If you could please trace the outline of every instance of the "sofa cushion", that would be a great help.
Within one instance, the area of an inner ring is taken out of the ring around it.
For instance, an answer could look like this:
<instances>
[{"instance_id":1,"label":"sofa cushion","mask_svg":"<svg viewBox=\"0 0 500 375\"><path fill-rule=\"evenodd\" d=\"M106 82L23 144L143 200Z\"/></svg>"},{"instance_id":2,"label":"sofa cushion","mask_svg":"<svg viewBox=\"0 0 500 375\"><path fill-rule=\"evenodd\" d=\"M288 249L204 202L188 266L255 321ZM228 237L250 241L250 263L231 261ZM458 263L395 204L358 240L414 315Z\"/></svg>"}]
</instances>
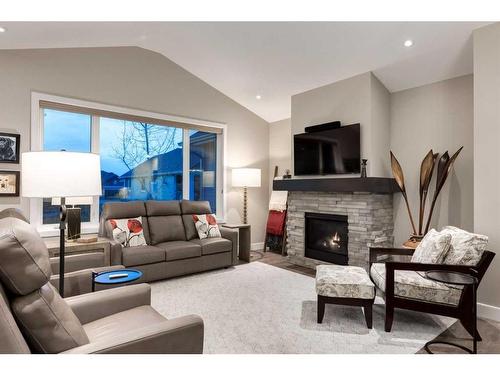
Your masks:
<instances>
[{"instance_id":1,"label":"sofa cushion","mask_svg":"<svg viewBox=\"0 0 500 375\"><path fill-rule=\"evenodd\" d=\"M150 240L148 222L146 219L146 210L144 201L129 201L127 202L113 202L104 204L100 220L100 235L110 238L113 238L113 229L108 220L111 219L121 219L141 217L142 218L143 232L147 244L150 244Z\"/></svg>"},{"instance_id":2,"label":"sofa cushion","mask_svg":"<svg viewBox=\"0 0 500 375\"><path fill-rule=\"evenodd\" d=\"M181 216L175 215L170 216L156 216L148 217L148 222L149 226L150 234L151 245L155 245L159 243L171 241L185 241L186 237L183 222Z\"/></svg>"},{"instance_id":3,"label":"sofa cushion","mask_svg":"<svg viewBox=\"0 0 500 375\"><path fill-rule=\"evenodd\" d=\"M481 258L483 253L486 249L488 244L488 237L484 235L476 234L451 226L442 228L441 233L447 233L451 235L451 246L443 262L444 264L465 265L476 266Z\"/></svg>"},{"instance_id":4,"label":"sofa cushion","mask_svg":"<svg viewBox=\"0 0 500 375\"><path fill-rule=\"evenodd\" d=\"M21 330L35 352L40 353L57 353L87 344L89 340L79 320L69 306L62 298L51 284L48 283L37 290L27 295L14 298L12 305L12 310Z\"/></svg>"},{"instance_id":5,"label":"sofa cushion","mask_svg":"<svg viewBox=\"0 0 500 375\"><path fill-rule=\"evenodd\" d=\"M396 270L394 277L394 295L405 298L454 305L458 305L462 292L462 288L457 286L453 287L427 279L419 274L418 272L412 271ZM370 274L373 280L379 289L385 292L386 269L384 263L374 263L370 270Z\"/></svg>"},{"instance_id":6,"label":"sofa cushion","mask_svg":"<svg viewBox=\"0 0 500 375\"><path fill-rule=\"evenodd\" d=\"M202 254L201 250L201 246L192 242L186 241L171 241L157 244L156 246L165 250L166 256L166 262L170 261L191 258L198 257Z\"/></svg>"},{"instance_id":7,"label":"sofa cushion","mask_svg":"<svg viewBox=\"0 0 500 375\"><path fill-rule=\"evenodd\" d=\"M222 238L206 238L204 239L196 239L189 241L196 244L201 246L202 255L207 255L212 254L232 251L232 241Z\"/></svg>"},{"instance_id":8,"label":"sofa cushion","mask_svg":"<svg viewBox=\"0 0 500 375\"><path fill-rule=\"evenodd\" d=\"M162 262L166 261L165 251L159 247L153 246L135 246L133 247L129 247L123 248L122 253L122 261L124 266L136 266L149 264Z\"/></svg>"},{"instance_id":9,"label":"sofa cushion","mask_svg":"<svg viewBox=\"0 0 500 375\"><path fill-rule=\"evenodd\" d=\"M180 204L181 208L183 222L185 230L187 240L198 239L198 233L194 223L192 215L195 214L199 215L204 214L211 214L212 212L209 201L196 201L182 200Z\"/></svg>"},{"instance_id":10,"label":"sofa cushion","mask_svg":"<svg viewBox=\"0 0 500 375\"><path fill-rule=\"evenodd\" d=\"M132 332L135 330L141 329L147 326L153 325L167 321L168 320L150 306L145 305L137 307L121 312L104 317L86 324L83 327L90 341L93 342L109 337L113 337L121 334L124 332Z\"/></svg>"},{"instance_id":11,"label":"sofa cushion","mask_svg":"<svg viewBox=\"0 0 500 375\"><path fill-rule=\"evenodd\" d=\"M174 215L181 216L181 209L179 201L168 201L150 200L145 202L147 216L169 216Z\"/></svg>"},{"instance_id":12,"label":"sofa cushion","mask_svg":"<svg viewBox=\"0 0 500 375\"><path fill-rule=\"evenodd\" d=\"M0 220L0 279L4 286L12 293L20 295L26 295L38 289L49 281L51 274L51 269L48 250L45 244L34 227L19 218L11 217L7 217Z\"/></svg>"},{"instance_id":13,"label":"sofa cushion","mask_svg":"<svg viewBox=\"0 0 500 375\"><path fill-rule=\"evenodd\" d=\"M431 229L425 236L417 247L411 259L411 262L433 264L442 263L446 255L450 248L451 240L451 235L446 233L438 232L434 229Z\"/></svg>"},{"instance_id":14,"label":"sofa cushion","mask_svg":"<svg viewBox=\"0 0 500 375\"><path fill-rule=\"evenodd\" d=\"M141 216L143 217L146 216L146 212L145 203L142 201L130 201L126 202L116 202L108 203L104 204L101 216L102 220L115 219L120 219Z\"/></svg>"},{"instance_id":15,"label":"sofa cushion","mask_svg":"<svg viewBox=\"0 0 500 375\"><path fill-rule=\"evenodd\" d=\"M11 312L10 305L7 295L0 282L0 354L29 354L30 350Z\"/></svg>"}]
</instances>

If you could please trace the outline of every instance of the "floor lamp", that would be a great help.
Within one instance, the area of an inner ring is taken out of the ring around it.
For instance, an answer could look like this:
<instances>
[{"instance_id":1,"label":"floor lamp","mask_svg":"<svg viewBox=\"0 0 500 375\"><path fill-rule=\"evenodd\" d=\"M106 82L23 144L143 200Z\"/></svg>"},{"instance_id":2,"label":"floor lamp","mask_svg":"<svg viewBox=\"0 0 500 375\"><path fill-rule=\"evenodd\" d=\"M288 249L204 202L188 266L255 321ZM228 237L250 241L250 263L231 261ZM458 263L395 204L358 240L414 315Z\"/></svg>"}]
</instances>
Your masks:
<instances>
[{"instance_id":1,"label":"floor lamp","mask_svg":"<svg viewBox=\"0 0 500 375\"><path fill-rule=\"evenodd\" d=\"M66 198L77 197L88 197L101 195L100 159L98 154L60 151L23 152L21 159L21 166L22 196L30 198L60 198L59 235L60 239L59 258L59 294L64 297L64 272L66 216L67 212L66 205Z\"/></svg>"},{"instance_id":2,"label":"floor lamp","mask_svg":"<svg viewBox=\"0 0 500 375\"><path fill-rule=\"evenodd\" d=\"M248 224L247 211L247 202L248 198L247 187L261 187L261 170L256 168L233 168L232 171L232 187L243 187L243 224Z\"/></svg>"}]
</instances>

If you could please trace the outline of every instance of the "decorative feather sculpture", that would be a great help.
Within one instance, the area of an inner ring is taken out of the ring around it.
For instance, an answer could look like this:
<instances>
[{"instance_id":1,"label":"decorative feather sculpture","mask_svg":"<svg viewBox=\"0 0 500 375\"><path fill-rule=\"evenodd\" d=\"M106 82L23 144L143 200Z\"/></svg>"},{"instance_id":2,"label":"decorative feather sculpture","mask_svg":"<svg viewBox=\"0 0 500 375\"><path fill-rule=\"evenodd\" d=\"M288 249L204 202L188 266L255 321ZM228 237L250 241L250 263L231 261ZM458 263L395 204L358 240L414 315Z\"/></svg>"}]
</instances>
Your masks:
<instances>
[{"instance_id":1,"label":"decorative feather sculpture","mask_svg":"<svg viewBox=\"0 0 500 375\"><path fill-rule=\"evenodd\" d=\"M419 220L418 235L422 235L422 227L423 225L426 200L430 183L432 178L435 162L438 155L433 153L432 148L424 158L421 164L420 175L420 186L419 191L420 201Z\"/></svg>"},{"instance_id":2,"label":"decorative feather sculpture","mask_svg":"<svg viewBox=\"0 0 500 375\"><path fill-rule=\"evenodd\" d=\"M412 246L416 246L422 237L428 232L437 199L450 173L454 163L463 148L463 146L450 158L447 151L442 155L437 164L436 186L431 203L431 205L424 231L422 231L424 220L426 203L429 189L436 163L439 154L434 154L432 148L425 156L421 164L420 170L419 193L420 198L418 232L416 229L408 200L403 171L400 164L394 155L392 151L390 152L392 173L400 189L406 204L413 233L409 241L405 243Z\"/></svg>"},{"instance_id":3,"label":"decorative feather sculpture","mask_svg":"<svg viewBox=\"0 0 500 375\"><path fill-rule=\"evenodd\" d=\"M390 150L391 162L391 166L394 177L401 191L405 201L408 212L414 235L417 235L416 229L411 211L409 204L404 181L404 174L399 162Z\"/></svg>"},{"instance_id":4,"label":"decorative feather sculpture","mask_svg":"<svg viewBox=\"0 0 500 375\"><path fill-rule=\"evenodd\" d=\"M428 232L431 221L432 216L437 198L443 187L450 173L454 163L463 148L463 146L458 149L453 156L449 159L448 152L445 152L439 161L436 182L436 187L432 201L428 219L425 228L425 233Z\"/></svg>"}]
</instances>

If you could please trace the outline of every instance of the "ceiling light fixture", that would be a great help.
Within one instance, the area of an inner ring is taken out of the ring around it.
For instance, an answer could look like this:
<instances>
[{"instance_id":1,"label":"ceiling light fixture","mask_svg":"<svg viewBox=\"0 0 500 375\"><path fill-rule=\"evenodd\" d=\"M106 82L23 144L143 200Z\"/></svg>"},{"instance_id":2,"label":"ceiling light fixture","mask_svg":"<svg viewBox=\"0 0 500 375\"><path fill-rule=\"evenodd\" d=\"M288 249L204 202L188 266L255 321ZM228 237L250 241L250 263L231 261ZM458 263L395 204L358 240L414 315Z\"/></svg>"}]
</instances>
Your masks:
<instances>
[{"instance_id":1,"label":"ceiling light fixture","mask_svg":"<svg viewBox=\"0 0 500 375\"><path fill-rule=\"evenodd\" d=\"M3 27L0 27L0 33L3 33L7 31L7 29Z\"/></svg>"},{"instance_id":2,"label":"ceiling light fixture","mask_svg":"<svg viewBox=\"0 0 500 375\"><path fill-rule=\"evenodd\" d=\"M411 47L413 45L413 41L409 39L405 41L404 44L405 47Z\"/></svg>"},{"instance_id":3,"label":"ceiling light fixture","mask_svg":"<svg viewBox=\"0 0 500 375\"><path fill-rule=\"evenodd\" d=\"M259 100L263 97L260 95L256 95L256 99Z\"/></svg>"}]
</instances>

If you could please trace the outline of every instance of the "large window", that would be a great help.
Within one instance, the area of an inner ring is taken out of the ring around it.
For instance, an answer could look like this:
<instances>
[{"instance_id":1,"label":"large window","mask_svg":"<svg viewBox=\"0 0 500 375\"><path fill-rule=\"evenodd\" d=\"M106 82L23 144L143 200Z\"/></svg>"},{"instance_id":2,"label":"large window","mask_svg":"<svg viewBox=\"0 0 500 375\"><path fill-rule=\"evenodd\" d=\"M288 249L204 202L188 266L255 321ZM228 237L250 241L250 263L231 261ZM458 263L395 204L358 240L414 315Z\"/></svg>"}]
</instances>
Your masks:
<instances>
[{"instance_id":1,"label":"large window","mask_svg":"<svg viewBox=\"0 0 500 375\"><path fill-rule=\"evenodd\" d=\"M91 117L90 115L47 109L43 109L44 136L43 139L43 149L49 151L58 151L62 150L78 152L91 152ZM52 198L43 198L43 224L55 224L59 222L59 205L52 205ZM81 216L82 222L91 222L91 205L78 205L81 209Z\"/></svg>"},{"instance_id":2,"label":"large window","mask_svg":"<svg viewBox=\"0 0 500 375\"><path fill-rule=\"evenodd\" d=\"M189 131L190 149L190 185L189 200L209 200L211 207L216 207L216 191L217 151L217 136L216 134L199 131Z\"/></svg>"},{"instance_id":3,"label":"large window","mask_svg":"<svg viewBox=\"0 0 500 375\"><path fill-rule=\"evenodd\" d=\"M183 130L179 128L106 118L100 118L100 141L101 173L103 193L100 199L100 208L104 202L116 201L139 200L178 200L183 198L183 151L182 146Z\"/></svg>"},{"instance_id":4,"label":"large window","mask_svg":"<svg viewBox=\"0 0 500 375\"><path fill-rule=\"evenodd\" d=\"M222 207L222 131L206 131L198 123L191 128L176 121L170 122L160 118L156 124L154 118L148 117L148 121L141 121L142 117L111 116L82 108L81 112L72 108L68 110L62 105L56 108L40 105L39 127L32 127L33 136L39 138L38 150L63 150L81 152L92 152L100 154L101 168L102 196L94 198L94 204L77 206L82 208L82 222L88 224L90 231L94 231L104 202L143 200L177 200L181 199L208 200L213 210L219 216L223 216ZM51 198L41 199L35 207L33 221L41 225L49 226L58 223L59 208Z\"/></svg>"}]
</instances>

